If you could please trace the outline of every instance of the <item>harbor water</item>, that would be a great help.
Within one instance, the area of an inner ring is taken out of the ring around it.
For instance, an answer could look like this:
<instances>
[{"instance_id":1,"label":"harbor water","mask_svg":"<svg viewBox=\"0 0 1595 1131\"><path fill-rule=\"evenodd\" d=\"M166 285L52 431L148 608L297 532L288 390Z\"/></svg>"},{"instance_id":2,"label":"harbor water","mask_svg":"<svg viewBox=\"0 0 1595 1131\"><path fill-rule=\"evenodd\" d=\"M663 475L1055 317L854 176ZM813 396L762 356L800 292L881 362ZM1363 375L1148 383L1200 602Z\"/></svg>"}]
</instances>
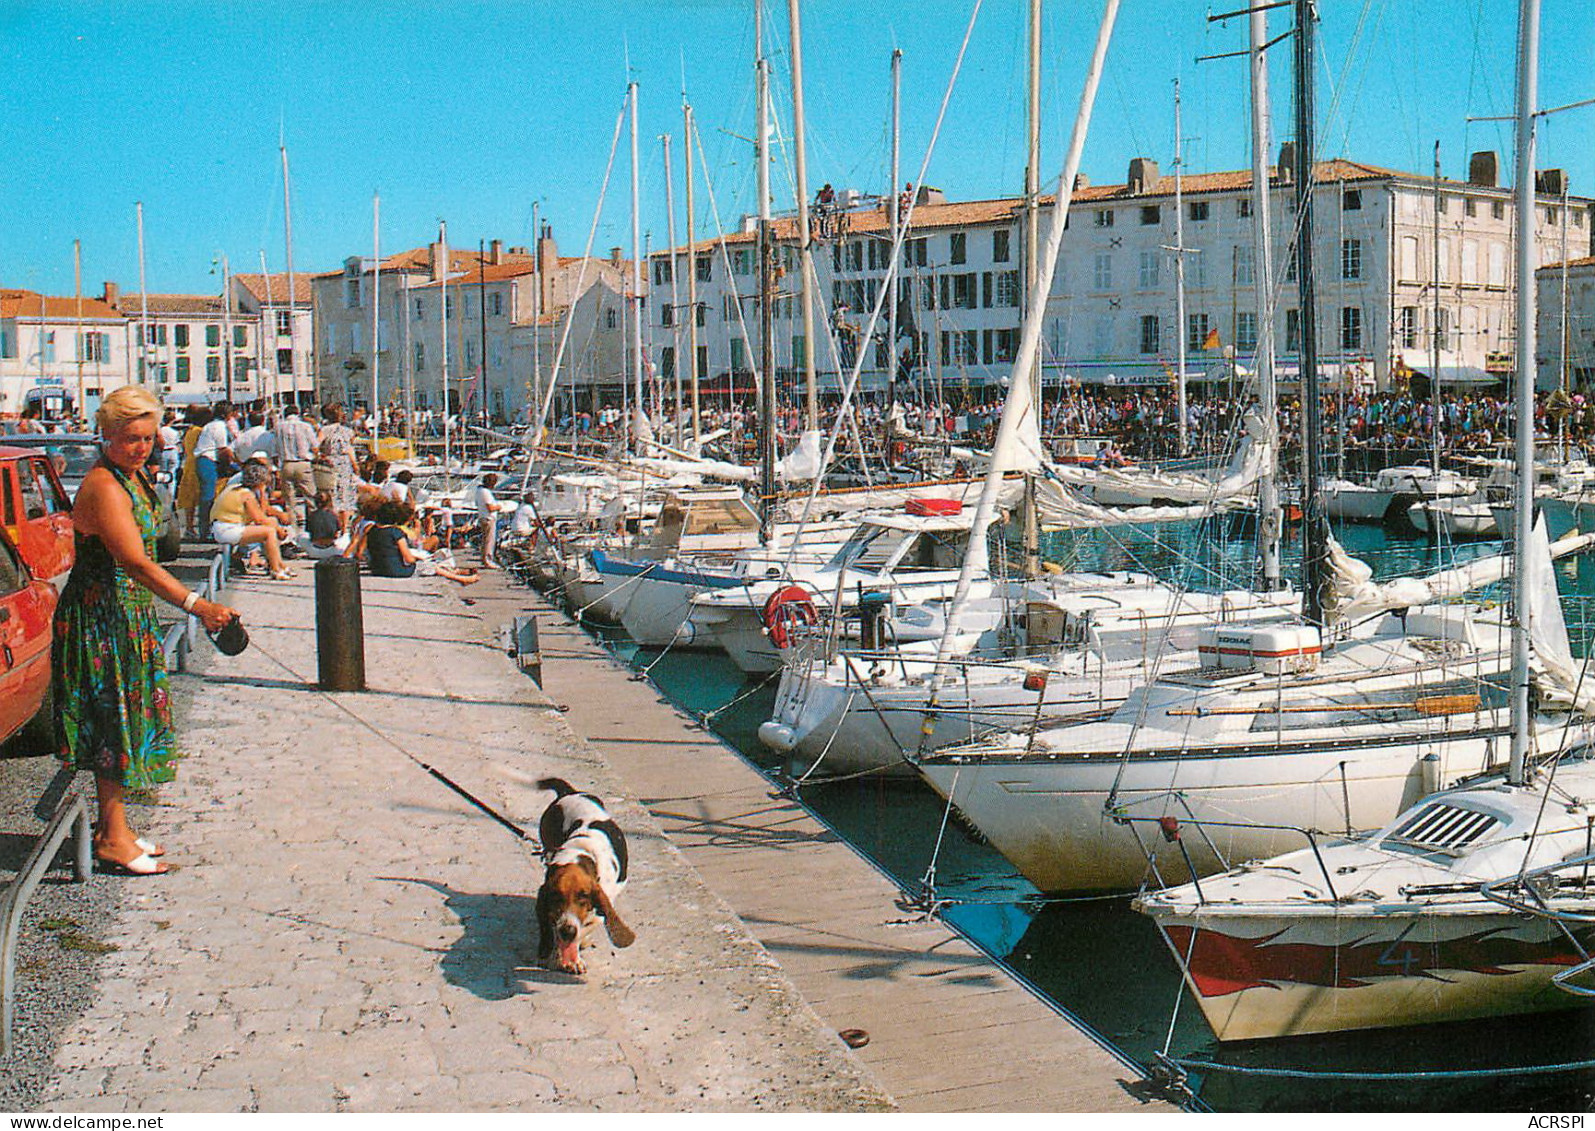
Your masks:
<instances>
[{"instance_id":1,"label":"harbor water","mask_svg":"<svg viewBox=\"0 0 1595 1131\"><path fill-rule=\"evenodd\" d=\"M1122 898L1044 899L996 852L949 815L943 801L920 783L863 778L801 788L803 802L914 896L935 900L945 919L1052 1003L1135 1061L1151 1067L1162 1053L1194 1065L1187 1081L1199 1105L1221 1111L1392 1111L1585 1110L1595 1096L1595 1069L1580 1064L1595 1059L1595 1009L1508 1019L1222 1046L1212 1038L1154 927ZM1253 542L1242 531L1208 522L1052 534L1044 542L1046 556L1072 570L1144 569L1195 589L1245 588L1252 570ZM780 781L787 766L757 742L756 729L771 713L775 683L750 681L723 654L677 653L636 647L619 629L600 630L618 658L642 670L681 709L701 717L726 742ZM1436 546L1420 536L1379 526L1346 526L1335 533L1347 550L1373 567L1376 578L1426 572L1499 551L1498 541ZM1586 654L1595 619L1595 555L1557 562L1556 572L1575 654ZM1286 545L1288 569L1299 566L1299 542ZM1504 592L1484 592L1485 599L1504 599ZM1552 537L1566 532L1553 518Z\"/></svg>"}]
</instances>

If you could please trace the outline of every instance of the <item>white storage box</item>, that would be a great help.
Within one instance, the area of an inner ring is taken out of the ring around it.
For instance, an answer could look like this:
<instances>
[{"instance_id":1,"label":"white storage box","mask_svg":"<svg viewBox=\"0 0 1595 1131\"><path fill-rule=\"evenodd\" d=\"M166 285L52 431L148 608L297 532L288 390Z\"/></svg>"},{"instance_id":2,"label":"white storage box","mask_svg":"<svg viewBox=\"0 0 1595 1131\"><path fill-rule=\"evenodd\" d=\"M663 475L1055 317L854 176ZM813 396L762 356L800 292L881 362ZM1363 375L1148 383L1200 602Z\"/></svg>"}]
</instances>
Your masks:
<instances>
[{"instance_id":1,"label":"white storage box","mask_svg":"<svg viewBox=\"0 0 1595 1131\"><path fill-rule=\"evenodd\" d=\"M1271 674L1279 674L1306 671L1316 667L1321 653L1321 636L1317 627L1284 625L1250 626L1230 626L1218 625L1202 629L1197 649L1203 667L1230 670L1248 670Z\"/></svg>"}]
</instances>

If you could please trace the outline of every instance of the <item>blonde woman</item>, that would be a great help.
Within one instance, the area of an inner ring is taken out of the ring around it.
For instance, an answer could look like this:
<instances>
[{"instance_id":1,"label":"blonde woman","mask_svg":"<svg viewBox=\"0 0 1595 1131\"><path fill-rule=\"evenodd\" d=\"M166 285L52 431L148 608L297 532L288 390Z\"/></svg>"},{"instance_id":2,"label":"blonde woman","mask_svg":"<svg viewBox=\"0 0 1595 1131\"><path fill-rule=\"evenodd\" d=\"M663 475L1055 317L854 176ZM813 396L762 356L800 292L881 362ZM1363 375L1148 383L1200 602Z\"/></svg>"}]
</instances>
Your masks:
<instances>
[{"instance_id":1,"label":"blonde woman","mask_svg":"<svg viewBox=\"0 0 1595 1131\"><path fill-rule=\"evenodd\" d=\"M102 869L128 875L165 873L164 849L137 836L128 823L124 799L129 788L145 789L175 777L175 744L162 647L152 599L157 596L199 617L209 631L218 631L237 615L234 609L200 598L155 562L155 546L161 507L143 469L153 448L161 412L160 404L144 387L126 385L103 399L96 418L102 438L102 459L85 477L75 500L76 561L58 606L54 628L52 683L61 757L66 764L95 774L99 812L93 850Z\"/></svg>"}]
</instances>

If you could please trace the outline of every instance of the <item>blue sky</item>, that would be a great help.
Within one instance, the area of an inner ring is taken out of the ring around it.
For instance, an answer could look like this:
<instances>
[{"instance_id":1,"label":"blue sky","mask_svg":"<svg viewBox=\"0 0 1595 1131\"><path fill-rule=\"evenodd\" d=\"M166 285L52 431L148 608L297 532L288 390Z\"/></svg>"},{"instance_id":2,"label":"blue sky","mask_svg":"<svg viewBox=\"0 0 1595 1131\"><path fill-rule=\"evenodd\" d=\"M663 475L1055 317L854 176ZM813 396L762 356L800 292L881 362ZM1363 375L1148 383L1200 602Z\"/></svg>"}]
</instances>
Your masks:
<instances>
[{"instance_id":1,"label":"blue sky","mask_svg":"<svg viewBox=\"0 0 1595 1131\"><path fill-rule=\"evenodd\" d=\"M6 0L0 7L0 60L8 90L0 105L0 134L10 141L0 168L0 284L70 294L73 238L82 239L86 293L108 278L137 287L135 201L144 201L150 290L215 291L212 258L224 250L236 272L284 268L282 197L277 147L281 131L292 159L295 268L322 271L371 248L371 193L381 191L384 250L425 244L446 218L452 244L475 247L480 237L530 245L534 200L568 255L584 244L628 76L640 83L643 225L656 249L667 243L660 133L671 133L681 221L681 92L685 75L723 224L753 206L752 0L596 0L578 3L249 0L108 5L77 0ZM1516 7L1507 0L1322 0L1320 152L1424 172L1439 138L1447 175L1464 176L1467 151L1495 147L1511 168L1511 125L1465 122L1467 115L1511 113ZM807 0L804 21L810 180L880 192L888 178L889 52L904 50L903 179L917 172L974 0L890 4ZM1172 79L1181 77L1188 171L1242 168L1248 160L1244 61L1195 62L1196 56L1245 47L1244 20L1209 27L1207 0L1124 0L1084 164L1094 183L1121 182L1129 157L1144 153L1168 167L1173 151ZM963 200L1017 192L1024 165L1024 0L985 0L927 180ZM1044 173L1055 178L1101 5L1093 0L1046 2ZM1595 7L1586 0L1544 0L1541 105L1595 96ZM1570 168L1574 192L1595 191L1594 107L1548 120L1540 165ZM595 246L630 246L628 139L624 133ZM766 20L780 128L789 124L785 3L773 0ZM1277 141L1289 120L1287 44L1273 63ZM701 176L696 207L701 235L715 230ZM773 173L780 205L790 205L788 161Z\"/></svg>"}]
</instances>

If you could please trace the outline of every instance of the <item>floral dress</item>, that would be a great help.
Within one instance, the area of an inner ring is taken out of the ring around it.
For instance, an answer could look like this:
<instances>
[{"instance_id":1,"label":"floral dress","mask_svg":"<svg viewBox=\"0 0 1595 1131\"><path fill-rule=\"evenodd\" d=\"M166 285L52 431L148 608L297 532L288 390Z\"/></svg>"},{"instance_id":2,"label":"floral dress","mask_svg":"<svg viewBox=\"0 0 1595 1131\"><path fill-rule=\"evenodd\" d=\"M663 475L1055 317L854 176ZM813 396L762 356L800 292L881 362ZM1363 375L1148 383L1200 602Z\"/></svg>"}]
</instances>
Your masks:
<instances>
[{"instance_id":1,"label":"floral dress","mask_svg":"<svg viewBox=\"0 0 1595 1131\"><path fill-rule=\"evenodd\" d=\"M354 512L356 503L356 492L353 433L348 427L339 423L330 423L323 428L320 439L321 456L330 466L334 476L332 495L332 510L339 512Z\"/></svg>"},{"instance_id":2,"label":"floral dress","mask_svg":"<svg viewBox=\"0 0 1595 1131\"><path fill-rule=\"evenodd\" d=\"M99 537L79 532L76 536L76 560L59 603L54 623L52 682L60 757L68 766L92 771L97 778L143 789L175 778L175 744L165 666L153 595L119 566ZM153 492L141 476L132 477L102 460L130 496L147 554L153 559L160 516Z\"/></svg>"}]
</instances>

